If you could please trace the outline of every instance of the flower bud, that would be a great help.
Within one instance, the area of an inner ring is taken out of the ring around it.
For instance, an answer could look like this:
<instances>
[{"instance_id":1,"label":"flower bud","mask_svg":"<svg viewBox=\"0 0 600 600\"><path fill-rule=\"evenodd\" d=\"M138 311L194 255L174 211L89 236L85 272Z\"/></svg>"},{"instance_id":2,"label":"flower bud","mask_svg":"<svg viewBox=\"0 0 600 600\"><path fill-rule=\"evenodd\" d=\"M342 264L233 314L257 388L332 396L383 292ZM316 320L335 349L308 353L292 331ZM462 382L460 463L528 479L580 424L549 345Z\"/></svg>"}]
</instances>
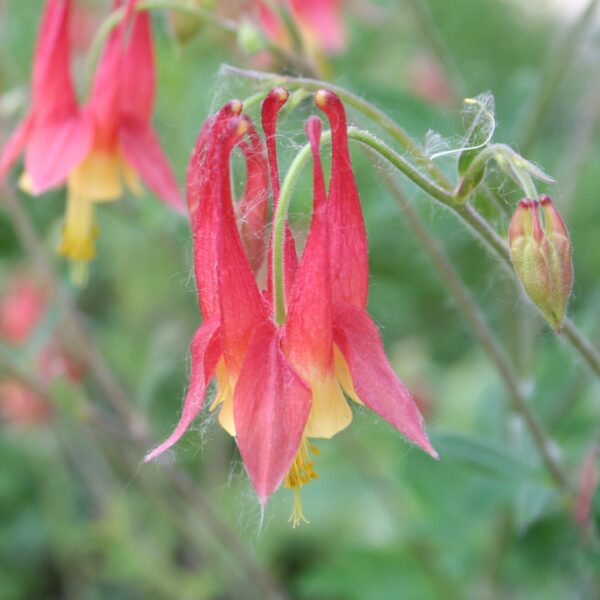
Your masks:
<instances>
[{"instance_id":1,"label":"flower bud","mask_svg":"<svg viewBox=\"0 0 600 600\"><path fill-rule=\"evenodd\" d=\"M513 215L509 228L509 242L512 261L516 272L528 296L539 309L547 321L555 330L560 331L571 291L573 277L571 255L571 244L568 232L562 219L549 196L541 196L539 200L524 199L519 204Z\"/></svg>"},{"instance_id":2,"label":"flower bud","mask_svg":"<svg viewBox=\"0 0 600 600\"><path fill-rule=\"evenodd\" d=\"M242 19L239 25L237 37L237 41L240 48L247 54L255 54L265 48L265 39L258 28L249 19Z\"/></svg>"}]
</instances>

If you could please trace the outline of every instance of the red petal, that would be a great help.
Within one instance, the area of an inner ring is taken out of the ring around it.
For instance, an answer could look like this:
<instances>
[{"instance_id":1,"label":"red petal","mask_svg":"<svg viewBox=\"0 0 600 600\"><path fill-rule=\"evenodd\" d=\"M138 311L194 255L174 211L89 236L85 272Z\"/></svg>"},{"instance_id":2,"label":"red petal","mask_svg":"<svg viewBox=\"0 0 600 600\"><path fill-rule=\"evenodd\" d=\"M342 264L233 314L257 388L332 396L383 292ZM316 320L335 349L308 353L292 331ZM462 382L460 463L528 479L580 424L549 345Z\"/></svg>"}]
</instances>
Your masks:
<instances>
[{"instance_id":1,"label":"red petal","mask_svg":"<svg viewBox=\"0 0 600 600\"><path fill-rule=\"evenodd\" d=\"M47 0L45 9L38 35L33 68L33 110L36 114L36 118L42 122L51 122L71 115L77 112L77 104L73 88L70 70L71 55L69 25L71 9L71 0Z\"/></svg>"},{"instance_id":2,"label":"red petal","mask_svg":"<svg viewBox=\"0 0 600 600\"><path fill-rule=\"evenodd\" d=\"M25 158L25 169L30 178L33 194L39 194L54 186L61 184L75 167L82 162L90 150L93 138L93 129L89 120L83 115L74 115L53 124L40 124L36 121L33 125L29 138Z\"/></svg>"},{"instance_id":3,"label":"red petal","mask_svg":"<svg viewBox=\"0 0 600 600\"><path fill-rule=\"evenodd\" d=\"M344 49L345 43L345 34L344 27L341 15L341 0L291 0L292 9L301 23L305 25L318 40L321 46L328 52L338 52Z\"/></svg>"},{"instance_id":4,"label":"red petal","mask_svg":"<svg viewBox=\"0 0 600 600\"><path fill-rule=\"evenodd\" d=\"M291 295L285 327L284 347L292 365L306 379L321 378L332 372L333 362L331 290L329 264L327 213L323 175L320 157L320 145L321 123L317 117L312 117L307 121L306 130L311 143L314 165L313 171L314 205L311 226Z\"/></svg>"},{"instance_id":5,"label":"red petal","mask_svg":"<svg viewBox=\"0 0 600 600\"><path fill-rule=\"evenodd\" d=\"M21 122L13 133L6 142L0 156L0 181L2 180L10 168L16 161L26 145L30 134L33 120L30 114Z\"/></svg>"},{"instance_id":6,"label":"red petal","mask_svg":"<svg viewBox=\"0 0 600 600\"><path fill-rule=\"evenodd\" d=\"M242 244L235 220L231 193L230 170L230 157L233 147L240 139L239 127L243 119L234 118L228 123L216 148L218 155L216 166L214 189L219 212L217 246L219 293L218 291L225 360L228 368L235 377L240 371L246 349L254 329L267 318L265 306L263 302Z\"/></svg>"},{"instance_id":7,"label":"red petal","mask_svg":"<svg viewBox=\"0 0 600 600\"><path fill-rule=\"evenodd\" d=\"M330 253L333 297L334 301L349 302L361 308L366 308L368 289L368 251L365 226L349 153L345 110L341 101L333 92L322 90L315 95L316 103L328 117L332 132L332 162L331 177L328 201L328 212L330 228Z\"/></svg>"},{"instance_id":8,"label":"red petal","mask_svg":"<svg viewBox=\"0 0 600 600\"><path fill-rule=\"evenodd\" d=\"M241 112L242 106L240 101L234 100L224 106L216 115L209 117L200 131L192 156L188 165L186 179L186 193L194 239L194 263L200 307L204 319L211 319L219 315L217 256L217 241L219 204L215 196L214 182L218 175L217 156L215 152L216 142L220 137L223 126L230 119Z\"/></svg>"},{"instance_id":9,"label":"red petal","mask_svg":"<svg viewBox=\"0 0 600 600\"><path fill-rule=\"evenodd\" d=\"M290 367L279 347L279 335L272 323L267 322L255 332L250 343L234 395L234 415L238 446L247 471L262 504L280 485L290 468L300 444L310 409L310 392Z\"/></svg>"},{"instance_id":10,"label":"red petal","mask_svg":"<svg viewBox=\"0 0 600 600\"><path fill-rule=\"evenodd\" d=\"M257 273L263 265L266 251L266 233L268 221L268 187L269 183L268 166L265 159L263 145L259 136L252 125L249 131L249 143L242 143L241 147L246 159L246 183L243 196L237 207L237 218L243 243L253 271Z\"/></svg>"},{"instance_id":11,"label":"red petal","mask_svg":"<svg viewBox=\"0 0 600 600\"><path fill-rule=\"evenodd\" d=\"M121 95L121 109L124 114L133 116L143 122L149 122L151 118L155 91L155 68L150 16L149 11L135 11L132 16L132 22L128 40L128 44L123 54L123 63ZM132 10L136 0L129 2L128 9Z\"/></svg>"},{"instance_id":12,"label":"red petal","mask_svg":"<svg viewBox=\"0 0 600 600\"><path fill-rule=\"evenodd\" d=\"M273 193L273 204L274 212L278 204L280 192L276 140L276 127L278 114L282 107L287 101L289 94L287 90L277 86L269 92L262 105L261 119L267 147L269 164L271 176L271 185ZM286 220L284 246L284 283L286 296L290 297L298 264L297 254L293 234ZM268 258L267 293L269 299L273 298L272 236Z\"/></svg>"},{"instance_id":13,"label":"red petal","mask_svg":"<svg viewBox=\"0 0 600 600\"><path fill-rule=\"evenodd\" d=\"M149 461L157 457L177 442L186 431L201 409L204 403L206 388L213 375L221 353L221 349L219 325L217 320L203 322L197 331L191 343L191 357L192 361L190 378L188 390L183 404L182 415L172 434L163 442L145 456L144 461Z\"/></svg>"},{"instance_id":14,"label":"red petal","mask_svg":"<svg viewBox=\"0 0 600 600\"><path fill-rule=\"evenodd\" d=\"M381 339L377 328L365 311L350 304L337 303L333 308L334 332L334 341L338 346L348 364L356 392L361 401L372 410L398 429L405 436L435 458L439 457L431 445L423 429L423 420L411 395L398 378L392 369L386 357Z\"/></svg>"},{"instance_id":15,"label":"red petal","mask_svg":"<svg viewBox=\"0 0 600 600\"><path fill-rule=\"evenodd\" d=\"M258 18L260 25L267 37L276 43L282 45L284 45L288 35L286 28L279 15L275 12L264 2L260 0L256 0L255 3L258 10Z\"/></svg>"},{"instance_id":16,"label":"red petal","mask_svg":"<svg viewBox=\"0 0 600 600\"><path fill-rule=\"evenodd\" d=\"M159 140L151 127L138 120L129 119L122 122L119 132L119 142L124 155L128 162L138 173L152 191L160 198L173 208L180 212L185 211L179 188L167 159L161 150Z\"/></svg>"},{"instance_id":17,"label":"red petal","mask_svg":"<svg viewBox=\"0 0 600 600\"><path fill-rule=\"evenodd\" d=\"M100 139L101 144L111 144L115 143L121 113L120 109L121 93L123 78L123 40L126 27L126 21L124 18L111 32L106 42L95 71L91 96L88 106L95 119L97 126L96 134Z\"/></svg>"}]
</instances>

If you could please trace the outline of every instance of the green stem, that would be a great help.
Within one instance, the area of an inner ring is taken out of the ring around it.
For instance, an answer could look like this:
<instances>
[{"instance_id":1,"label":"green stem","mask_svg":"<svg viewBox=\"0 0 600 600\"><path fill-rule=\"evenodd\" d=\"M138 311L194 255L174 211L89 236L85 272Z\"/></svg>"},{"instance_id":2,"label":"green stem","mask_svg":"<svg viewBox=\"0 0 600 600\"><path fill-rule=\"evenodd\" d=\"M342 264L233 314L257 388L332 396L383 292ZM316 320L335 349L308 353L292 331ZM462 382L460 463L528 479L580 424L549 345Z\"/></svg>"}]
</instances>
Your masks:
<instances>
[{"instance_id":1,"label":"green stem","mask_svg":"<svg viewBox=\"0 0 600 600\"><path fill-rule=\"evenodd\" d=\"M274 219L273 232L273 281L275 313L275 320L278 325L284 324L286 314L284 276L284 238L285 224L293 191L302 169L310 157L310 145L306 144L296 155L287 172L281 188L280 197ZM444 204L451 205L453 201L453 196L415 168L403 157L397 153L371 133L349 126L348 131L349 138L362 143L375 150L417 185ZM323 132L321 139L321 144L328 143L331 139L331 131Z\"/></svg>"},{"instance_id":2,"label":"green stem","mask_svg":"<svg viewBox=\"0 0 600 600\"><path fill-rule=\"evenodd\" d=\"M284 324L286 315L284 273L284 244L285 224L294 189L301 172L309 159L311 150L307 143L296 155L287 172L281 188L279 200L274 217L273 228L273 280L275 315L275 321L278 326ZM326 131L321 134L321 145L331 141L331 131Z\"/></svg>"},{"instance_id":3,"label":"green stem","mask_svg":"<svg viewBox=\"0 0 600 600\"><path fill-rule=\"evenodd\" d=\"M459 201L466 201L469 196L475 188L482 171L490 160L495 160L504 171L509 174L522 189L526 197L533 199L537 198L537 190L532 178L525 168L522 167L524 160L511 148L504 144L493 144L486 147L479 152L472 161L459 182L455 190L454 195Z\"/></svg>"}]
</instances>

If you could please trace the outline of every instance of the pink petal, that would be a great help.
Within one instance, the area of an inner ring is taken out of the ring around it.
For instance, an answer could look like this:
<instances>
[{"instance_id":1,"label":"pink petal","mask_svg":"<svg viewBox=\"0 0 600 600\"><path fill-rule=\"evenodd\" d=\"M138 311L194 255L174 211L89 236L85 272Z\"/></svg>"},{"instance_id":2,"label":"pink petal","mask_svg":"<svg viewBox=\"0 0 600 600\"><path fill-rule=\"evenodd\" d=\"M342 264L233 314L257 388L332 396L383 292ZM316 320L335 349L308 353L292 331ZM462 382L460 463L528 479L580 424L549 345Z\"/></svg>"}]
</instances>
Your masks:
<instances>
[{"instance_id":1,"label":"pink petal","mask_svg":"<svg viewBox=\"0 0 600 600\"><path fill-rule=\"evenodd\" d=\"M89 120L83 115L74 114L69 117L55 123L41 124L36 121L31 130L25 156L25 169L31 180L33 194L39 194L63 182L74 168L84 160L91 148L93 139L93 129Z\"/></svg>"},{"instance_id":2,"label":"pink petal","mask_svg":"<svg viewBox=\"0 0 600 600\"><path fill-rule=\"evenodd\" d=\"M311 144L314 166L313 172L314 204L311 226L291 295L285 327L284 345L285 351L295 369L306 379L321 378L332 372L333 362L331 289L330 281L328 236L327 209L323 176L320 157L320 147L321 121L316 117L312 117L308 120L306 128Z\"/></svg>"},{"instance_id":3,"label":"pink petal","mask_svg":"<svg viewBox=\"0 0 600 600\"><path fill-rule=\"evenodd\" d=\"M96 67L90 100L89 107L95 118L102 138L115 138L119 123L121 91L123 79L123 42L126 25L125 18L113 29L107 39L101 56ZM118 8L116 2L114 8Z\"/></svg>"},{"instance_id":4,"label":"pink petal","mask_svg":"<svg viewBox=\"0 0 600 600\"><path fill-rule=\"evenodd\" d=\"M217 320L203 322L195 334L191 344L191 354L192 362L189 386L183 405L181 417L172 434L163 442L145 456L144 463L154 459L172 446L181 438L200 411L204 403L206 388L215 371L221 352L219 324Z\"/></svg>"},{"instance_id":5,"label":"pink petal","mask_svg":"<svg viewBox=\"0 0 600 600\"><path fill-rule=\"evenodd\" d=\"M345 45L345 32L341 14L342 10L342 2L339 0L291 0L291 4L293 12L300 23L310 30L314 37L318 39L319 43L326 51L334 53L343 50Z\"/></svg>"},{"instance_id":6,"label":"pink petal","mask_svg":"<svg viewBox=\"0 0 600 600\"><path fill-rule=\"evenodd\" d=\"M146 123L151 119L155 90L155 69L150 16L150 11L133 12L131 28L128 36L127 45L123 52L123 62L121 94L121 109L124 114L132 116ZM128 8L133 9L135 1L129 3Z\"/></svg>"},{"instance_id":7,"label":"pink petal","mask_svg":"<svg viewBox=\"0 0 600 600\"><path fill-rule=\"evenodd\" d=\"M283 106L287 101L289 94L285 88L277 87L270 91L263 102L261 114L261 119L266 141L271 179L271 184L273 195L273 211L277 208L280 192L276 139L276 127L278 114ZM284 284L286 297L290 297L298 264L298 260L293 233L286 220L285 226L284 251ZM272 259L272 246L273 240L271 237L268 259L267 290L268 298L273 299L273 287L272 276L273 272Z\"/></svg>"},{"instance_id":8,"label":"pink petal","mask_svg":"<svg viewBox=\"0 0 600 600\"><path fill-rule=\"evenodd\" d=\"M71 52L69 27L71 8L71 0L47 0L39 31L33 66L33 110L36 114L36 118L41 122L54 121L76 112L77 106L70 73Z\"/></svg>"},{"instance_id":9,"label":"pink petal","mask_svg":"<svg viewBox=\"0 0 600 600\"><path fill-rule=\"evenodd\" d=\"M267 321L255 333L250 343L234 395L234 416L239 450L252 483L263 506L271 494L279 487L290 468L300 444L310 409L310 392L290 367L279 346L279 335L273 324Z\"/></svg>"},{"instance_id":10,"label":"pink petal","mask_svg":"<svg viewBox=\"0 0 600 600\"><path fill-rule=\"evenodd\" d=\"M284 44L286 39L288 36L285 26L278 14L269 7L266 2L259 0L255 0L254 5L255 3L258 13L258 21L265 34L269 39L278 44Z\"/></svg>"},{"instance_id":11,"label":"pink petal","mask_svg":"<svg viewBox=\"0 0 600 600\"><path fill-rule=\"evenodd\" d=\"M216 146L217 159L214 186L219 215L217 235L217 248L220 316L223 335L223 347L225 359L228 369L236 376L240 371L246 349L255 328L267 318L266 309L242 244L235 220L231 192L230 169L230 157L233 147L240 140L239 127L244 118L234 118L225 127L220 140Z\"/></svg>"},{"instance_id":12,"label":"pink petal","mask_svg":"<svg viewBox=\"0 0 600 600\"><path fill-rule=\"evenodd\" d=\"M419 446L433 457L438 459L438 455L431 445L424 431L422 417L410 393L402 384L392 369L386 357L381 339L377 328L365 311L347 303L338 303L333 306L334 340L348 364L356 393L364 404L395 427L411 441Z\"/></svg>"},{"instance_id":13,"label":"pink petal","mask_svg":"<svg viewBox=\"0 0 600 600\"><path fill-rule=\"evenodd\" d=\"M219 177L216 149L216 141L220 138L222 129L229 120L241 112L242 106L240 101L234 100L222 107L217 114L209 117L199 133L186 173L186 194L194 241L194 264L200 308L204 319L211 319L219 315L217 254L218 235L219 202L215 195L214 181Z\"/></svg>"},{"instance_id":14,"label":"pink petal","mask_svg":"<svg viewBox=\"0 0 600 600\"><path fill-rule=\"evenodd\" d=\"M21 122L13 133L6 142L0 156L0 182L8 171L16 161L26 145L29 137L33 120L30 114Z\"/></svg>"},{"instance_id":15,"label":"pink petal","mask_svg":"<svg viewBox=\"0 0 600 600\"><path fill-rule=\"evenodd\" d=\"M351 303L361 308L366 308L368 289L368 251L365 227L359 198L349 153L345 110L341 101L334 93L327 90L320 90L315 97L318 107L325 112L329 120L332 132L332 160L331 177L328 201L328 209L330 228L330 253L333 296L334 301Z\"/></svg>"},{"instance_id":16,"label":"pink petal","mask_svg":"<svg viewBox=\"0 0 600 600\"><path fill-rule=\"evenodd\" d=\"M268 205L268 189L269 183L268 166L264 154L263 144L255 129L252 125L249 131L249 142L240 144L246 160L246 183L243 196L237 207L236 213L243 244L253 270L255 274L261 269L266 253L267 238L266 234L269 214Z\"/></svg>"},{"instance_id":17,"label":"pink petal","mask_svg":"<svg viewBox=\"0 0 600 600\"><path fill-rule=\"evenodd\" d=\"M127 161L138 173L151 190L167 204L179 212L185 211L179 188L167 159L162 151L158 138L151 128L140 121L131 119L122 121L119 131L119 140L121 148Z\"/></svg>"}]
</instances>

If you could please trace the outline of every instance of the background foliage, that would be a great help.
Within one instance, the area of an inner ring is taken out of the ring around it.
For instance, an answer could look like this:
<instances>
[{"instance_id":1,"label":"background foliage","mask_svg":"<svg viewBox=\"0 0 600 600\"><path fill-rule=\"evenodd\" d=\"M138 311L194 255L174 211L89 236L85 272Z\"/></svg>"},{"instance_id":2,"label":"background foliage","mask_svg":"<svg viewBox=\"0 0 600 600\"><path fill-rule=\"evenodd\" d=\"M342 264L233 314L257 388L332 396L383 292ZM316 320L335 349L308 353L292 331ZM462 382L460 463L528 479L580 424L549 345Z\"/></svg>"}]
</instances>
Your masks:
<instances>
[{"instance_id":1,"label":"background foliage","mask_svg":"<svg viewBox=\"0 0 600 600\"><path fill-rule=\"evenodd\" d=\"M385 186L386 170L353 152L369 236L371 269L370 311L380 326L394 367L420 400L433 441L442 459L437 463L406 445L390 427L358 409L351 429L320 445L319 480L304 489L304 507L311 524L292 530L287 521L292 496L280 490L262 516L233 444L207 411L168 459L186 472L193 486L175 485L172 476L156 465L139 466L145 448L133 440L111 437L89 417L88 405L107 406L102 388L88 376L79 385L60 380L52 384L53 419L26 429L7 422L0 428L0 598L142 599L260 598L274 587L293 598L375 600L393 598L597 598L600 593L600 558L592 536L575 526L571 504L551 485L520 419L511 413L505 390ZM347 16L350 38L349 50L332 60L332 79L384 109L422 142L429 128L440 132L452 147L461 143L461 99L490 89L495 96L498 121L496 139L511 144L559 180L551 191L572 234L576 282L570 313L581 328L599 342L600 203L598 118L600 114L597 19L578 36L568 70L541 111L536 102L545 74L557 59L557 48L576 15L566 11L567 4L529 3L527 7L504 0L382 0L376 3L353 2ZM95 342L126 389L127 400L150 420L152 440L163 437L176 421L188 371L187 347L199 320L192 270L192 245L188 225L148 195L99 208L99 258L92 264L89 284L81 290L70 286L64 261L53 255L63 208L63 190L37 198L20 196L70 297L80 311ZM560 457L575 482L598 429L599 387L587 370L507 282L495 261L452 216L406 183L405 192L460 271L523 378L531 404L560 448ZM207 26L183 49L171 39L164 13L155 13L159 89L154 123L181 182L198 129L211 108L233 95L251 95L251 84L218 73L220 63L249 64L227 36ZM6 134L24 106L33 45L41 2L0 2L0 125ZM55 327L68 327L56 301L33 337L23 348L2 347L2 354L35 378L34 354ZM0 214L0 276L3 282L30 260L4 210ZM293 137L310 108L306 103L286 122L281 142L290 158L300 138ZM310 183L304 180L293 204L299 227L306 226ZM509 184L492 174L492 185L509 211L519 197ZM483 197L476 200L505 235L506 218ZM77 80L83 90L88 75L82 53ZM595 495L591 521L600 520L600 495ZM456 158L437 159L452 176ZM430 79L439 88L433 93L423 88ZM543 117L529 136L538 111Z\"/></svg>"}]
</instances>

